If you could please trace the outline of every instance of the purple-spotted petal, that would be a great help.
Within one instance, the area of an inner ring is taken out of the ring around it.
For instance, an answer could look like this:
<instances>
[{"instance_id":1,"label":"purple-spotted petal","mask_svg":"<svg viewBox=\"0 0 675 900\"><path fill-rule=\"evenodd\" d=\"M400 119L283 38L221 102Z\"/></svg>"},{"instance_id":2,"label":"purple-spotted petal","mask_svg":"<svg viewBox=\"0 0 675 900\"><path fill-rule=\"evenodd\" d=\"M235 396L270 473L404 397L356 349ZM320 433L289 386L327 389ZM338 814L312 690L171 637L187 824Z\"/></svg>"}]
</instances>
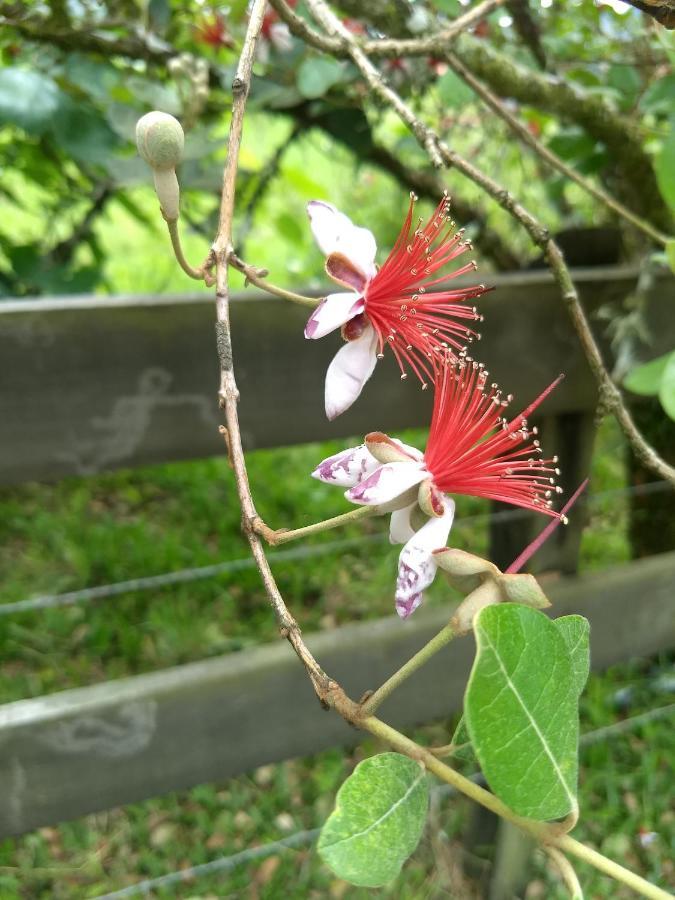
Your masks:
<instances>
[{"instance_id":1,"label":"purple-spotted petal","mask_svg":"<svg viewBox=\"0 0 675 900\"><path fill-rule=\"evenodd\" d=\"M312 477L324 482L347 488L354 486L374 471L380 464L370 453L364 444L356 447L345 450L322 461L312 473Z\"/></svg>"},{"instance_id":2,"label":"purple-spotted petal","mask_svg":"<svg viewBox=\"0 0 675 900\"><path fill-rule=\"evenodd\" d=\"M393 462L382 465L345 494L346 498L352 502L363 505L378 505L388 503L405 493L428 476L423 464L418 462Z\"/></svg>"},{"instance_id":3,"label":"purple-spotted petal","mask_svg":"<svg viewBox=\"0 0 675 900\"><path fill-rule=\"evenodd\" d=\"M329 294L324 300L323 299L312 313L306 324L304 334L307 339L318 339L335 330L363 311L365 303L361 296L353 292Z\"/></svg>"},{"instance_id":4,"label":"purple-spotted petal","mask_svg":"<svg viewBox=\"0 0 675 900\"><path fill-rule=\"evenodd\" d=\"M416 501L408 505L391 513L390 522L389 540L391 544L402 544L407 542L415 533L411 523L411 514L417 505Z\"/></svg>"},{"instance_id":5,"label":"purple-spotted petal","mask_svg":"<svg viewBox=\"0 0 675 900\"><path fill-rule=\"evenodd\" d=\"M337 353L328 367L325 384L325 408L328 419L332 420L349 408L359 396L364 385L371 375L377 361L377 334L369 324L359 338L347 342Z\"/></svg>"},{"instance_id":6,"label":"purple-spotted petal","mask_svg":"<svg viewBox=\"0 0 675 900\"><path fill-rule=\"evenodd\" d=\"M312 231L319 247L327 257L336 252L343 256L369 280L376 274L375 262L376 244L374 236L368 229L355 226L348 217L331 204L323 201L311 201L306 205Z\"/></svg>"},{"instance_id":7,"label":"purple-spotted petal","mask_svg":"<svg viewBox=\"0 0 675 900\"><path fill-rule=\"evenodd\" d=\"M422 602L423 592L434 580L438 566L433 556L433 551L445 545L453 522L455 506L454 501L446 496L444 500L445 510L443 516L431 519L410 538L400 553L395 602L396 610L401 618L407 618Z\"/></svg>"}]
</instances>

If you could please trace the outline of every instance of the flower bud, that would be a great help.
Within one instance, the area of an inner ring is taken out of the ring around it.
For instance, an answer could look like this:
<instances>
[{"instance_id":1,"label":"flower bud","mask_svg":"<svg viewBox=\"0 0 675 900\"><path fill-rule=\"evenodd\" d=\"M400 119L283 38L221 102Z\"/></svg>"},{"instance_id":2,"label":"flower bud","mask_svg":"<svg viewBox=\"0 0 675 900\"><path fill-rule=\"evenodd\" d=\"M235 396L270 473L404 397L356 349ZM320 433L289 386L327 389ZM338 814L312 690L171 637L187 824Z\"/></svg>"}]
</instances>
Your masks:
<instances>
[{"instance_id":1,"label":"flower bud","mask_svg":"<svg viewBox=\"0 0 675 900\"><path fill-rule=\"evenodd\" d=\"M549 607L551 604L533 575L525 573L526 574L506 574L498 576L498 582L503 596L505 600L522 604L538 609Z\"/></svg>"},{"instance_id":2,"label":"flower bud","mask_svg":"<svg viewBox=\"0 0 675 900\"><path fill-rule=\"evenodd\" d=\"M175 170L173 168L165 170L154 169L154 176L155 190L160 203L161 210L167 222L175 222L179 217L179 206L180 190Z\"/></svg>"},{"instance_id":3,"label":"flower bud","mask_svg":"<svg viewBox=\"0 0 675 900\"><path fill-rule=\"evenodd\" d=\"M181 161L184 145L184 134L180 123L171 115L157 111L153 111L143 116L138 122L136 128L136 141L139 154L154 170L161 172L174 169Z\"/></svg>"}]
</instances>

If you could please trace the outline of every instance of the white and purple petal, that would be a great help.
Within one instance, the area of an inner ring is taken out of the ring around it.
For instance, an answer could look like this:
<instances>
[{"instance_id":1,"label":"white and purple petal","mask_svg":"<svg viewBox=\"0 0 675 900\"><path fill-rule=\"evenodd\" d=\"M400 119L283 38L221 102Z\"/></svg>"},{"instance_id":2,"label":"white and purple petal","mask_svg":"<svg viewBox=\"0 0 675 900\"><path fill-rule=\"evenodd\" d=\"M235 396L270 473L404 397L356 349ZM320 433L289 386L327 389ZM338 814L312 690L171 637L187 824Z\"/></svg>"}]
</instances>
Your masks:
<instances>
[{"instance_id":1,"label":"white and purple petal","mask_svg":"<svg viewBox=\"0 0 675 900\"><path fill-rule=\"evenodd\" d=\"M429 475L421 462L407 461L409 462L394 462L381 465L372 473L355 486L345 493L346 498L352 502L362 505L379 505L388 503L405 494Z\"/></svg>"},{"instance_id":2,"label":"white and purple petal","mask_svg":"<svg viewBox=\"0 0 675 900\"><path fill-rule=\"evenodd\" d=\"M364 444L338 453L322 461L312 473L312 477L324 482L347 488L355 486L364 478L371 474L380 464L370 453Z\"/></svg>"},{"instance_id":3,"label":"white and purple petal","mask_svg":"<svg viewBox=\"0 0 675 900\"><path fill-rule=\"evenodd\" d=\"M404 544L413 537L415 531L411 523L411 515L417 505L415 501L408 505L391 513L390 522L389 539L391 544Z\"/></svg>"},{"instance_id":4,"label":"white and purple petal","mask_svg":"<svg viewBox=\"0 0 675 900\"><path fill-rule=\"evenodd\" d=\"M438 566L433 556L433 551L445 545L453 522L455 506L454 501L446 495L444 499L445 511L441 517L431 519L410 538L400 553L395 601L396 611L401 618L407 618L422 602L423 592L434 580Z\"/></svg>"},{"instance_id":5,"label":"white and purple petal","mask_svg":"<svg viewBox=\"0 0 675 900\"><path fill-rule=\"evenodd\" d=\"M329 295L319 303L312 313L306 324L304 334L307 339L318 339L335 330L363 311L365 304L363 297L353 292L344 292Z\"/></svg>"},{"instance_id":6,"label":"white and purple petal","mask_svg":"<svg viewBox=\"0 0 675 900\"><path fill-rule=\"evenodd\" d=\"M326 256L337 253L343 256L368 279L373 278L377 271L375 266L376 242L372 232L365 228L355 226L348 217L331 204L324 201L310 201L307 205L311 228L318 246Z\"/></svg>"},{"instance_id":7,"label":"white and purple petal","mask_svg":"<svg viewBox=\"0 0 675 900\"><path fill-rule=\"evenodd\" d=\"M369 325L357 339L347 342L337 353L328 367L325 384L325 409L328 419L332 420L349 408L359 396L365 383L371 376L377 361L377 335L373 328Z\"/></svg>"}]
</instances>

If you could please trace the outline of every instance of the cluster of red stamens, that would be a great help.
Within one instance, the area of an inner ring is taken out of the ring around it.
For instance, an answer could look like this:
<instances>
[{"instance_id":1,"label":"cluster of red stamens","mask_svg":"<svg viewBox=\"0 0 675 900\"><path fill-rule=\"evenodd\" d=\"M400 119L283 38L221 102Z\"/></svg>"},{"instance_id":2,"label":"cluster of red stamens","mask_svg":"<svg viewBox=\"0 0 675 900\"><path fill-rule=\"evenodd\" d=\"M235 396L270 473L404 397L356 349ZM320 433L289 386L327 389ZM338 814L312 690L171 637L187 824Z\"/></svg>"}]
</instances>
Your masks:
<instances>
[{"instance_id":1,"label":"cluster of red stamens","mask_svg":"<svg viewBox=\"0 0 675 900\"><path fill-rule=\"evenodd\" d=\"M475 306L466 305L466 301L477 298L488 289L483 284L452 290L440 290L427 293L429 289L477 268L473 260L452 273L435 277L435 273L472 246L463 240L463 229L454 233L454 224L449 215L450 199L445 195L425 226L420 219L413 231L413 211L416 198L412 193L408 214L395 244L386 260L364 290L365 314L378 335L380 356L386 343L394 354L404 379L406 362L425 387L427 378L433 381L436 369L433 358L451 354L456 358L461 350L481 336L461 320L483 321Z\"/></svg>"},{"instance_id":2,"label":"cluster of red stamens","mask_svg":"<svg viewBox=\"0 0 675 900\"><path fill-rule=\"evenodd\" d=\"M562 491L555 483L557 457L544 459L536 435L538 429L529 427L527 418L562 379L562 374L520 414L509 422L502 414L513 398L509 395L504 398L496 383L488 384L488 373L483 366L462 353L457 359L448 359L446 364L436 368L434 407L425 457L425 462L436 487L444 493L478 496L509 503L566 520L552 509L552 496Z\"/></svg>"}]
</instances>

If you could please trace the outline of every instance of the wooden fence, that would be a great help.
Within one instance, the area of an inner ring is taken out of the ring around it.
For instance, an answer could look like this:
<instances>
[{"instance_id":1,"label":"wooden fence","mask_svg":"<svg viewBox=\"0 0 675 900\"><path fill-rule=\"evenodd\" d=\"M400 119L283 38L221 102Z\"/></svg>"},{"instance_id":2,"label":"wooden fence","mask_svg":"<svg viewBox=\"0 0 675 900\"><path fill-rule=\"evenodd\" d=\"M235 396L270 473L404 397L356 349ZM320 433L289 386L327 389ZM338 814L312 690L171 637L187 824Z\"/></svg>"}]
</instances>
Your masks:
<instances>
[{"instance_id":1,"label":"wooden fence","mask_svg":"<svg viewBox=\"0 0 675 900\"><path fill-rule=\"evenodd\" d=\"M289 646L282 642L242 653L0 706L0 838L84 814L246 771L255 766L359 739L338 717L321 711ZM0 305L0 381L2 420L0 484L81 475L118 467L222 453L214 395L217 376L211 299L209 295L170 298L85 298L7 302ZM428 423L428 399L410 380L404 389L387 361L379 366L372 385L349 413L330 424L322 416L323 371L337 344L331 338L309 343L302 338L304 311L251 293L234 299L233 315L243 431L248 448L268 447ZM595 388L552 282L543 272L494 277L498 290L481 301L488 317L479 357L524 403L562 370L568 376L547 403L542 425L550 434L552 452L564 452L566 484L578 483L589 467ZM672 609L675 553L633 563L602 575L563 578L549 585L556 615L576 611L591 620L594 667L675 646L675 620ZM308 642L324 666L356 696L379 684L447 620L449 609L421 610L406 624L394 617L311 636ZM384 711L395 725L407 726L447 715L458 708L473 649L468 639L445 650L397 692L396 703ZM675 280L665 275L656 281L645 305L645 320L654 337L645 357L657 355L675 344ZM577 271L574 276L590 314L604 305L620 303L635 286L636 272L628 269ZM560 529L539 566L574 572L579 528ZM508 561L515 528L493 532L493 557ZM266 741L259 741L259 721L266 722ZM516 550L522 547L523 529L517 529Z\"/></svg>"}]
</instances>

